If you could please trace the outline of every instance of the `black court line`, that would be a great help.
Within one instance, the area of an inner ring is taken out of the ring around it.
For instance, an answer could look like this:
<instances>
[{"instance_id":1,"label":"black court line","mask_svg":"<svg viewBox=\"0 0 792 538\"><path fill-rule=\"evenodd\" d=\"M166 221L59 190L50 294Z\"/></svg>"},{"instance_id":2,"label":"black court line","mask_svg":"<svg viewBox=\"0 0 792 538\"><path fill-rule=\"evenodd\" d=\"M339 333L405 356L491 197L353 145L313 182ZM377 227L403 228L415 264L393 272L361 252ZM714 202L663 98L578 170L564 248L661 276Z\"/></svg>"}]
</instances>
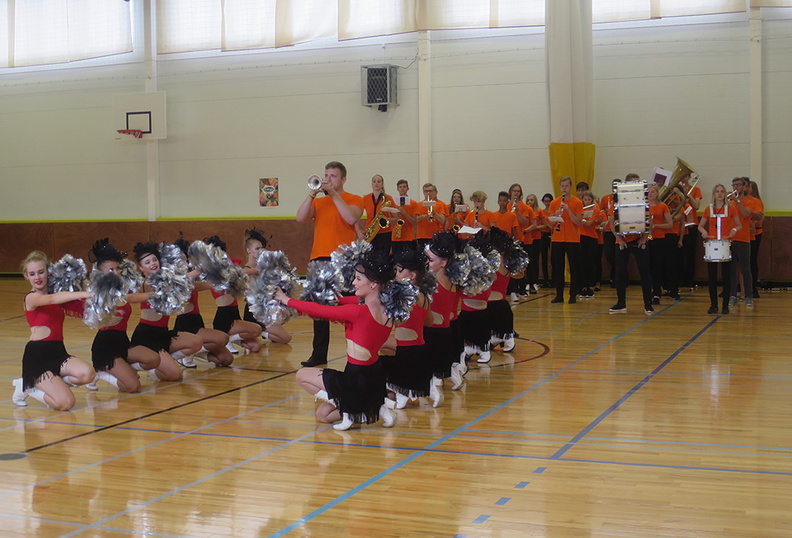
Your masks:
<instances>
[{"instance_id":1,"label":"black court line","mask_svg":"<svg viewBox=\"0 0 792 538\"><path fill-rule=\"evenodd\" d=\"M267 382L274 380L296 373L297 369L276 376L231 389L201 398L156 411L121 422L105 426L92 430L35 447L24 450L22 453L28 454L42 449L58 445L66 442L128 424L164 413L208 400L255 386Z\"/></svg>"}]
</instances>

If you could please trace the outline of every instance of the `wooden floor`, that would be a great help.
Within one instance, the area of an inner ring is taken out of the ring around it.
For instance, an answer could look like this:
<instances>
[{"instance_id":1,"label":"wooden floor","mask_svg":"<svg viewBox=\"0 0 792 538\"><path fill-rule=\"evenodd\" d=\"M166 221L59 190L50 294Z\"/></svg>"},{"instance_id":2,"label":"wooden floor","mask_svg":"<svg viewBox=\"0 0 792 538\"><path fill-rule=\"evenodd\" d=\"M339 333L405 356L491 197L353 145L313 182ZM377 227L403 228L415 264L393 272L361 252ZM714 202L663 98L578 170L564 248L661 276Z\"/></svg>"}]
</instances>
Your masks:
<instances>
[{"instance_id":1,"label":"wooden floor","mask_svg":"<svg viewBox=\"0 0 792 538\"><path fill-rule=\"evenodd\" d=\"M541 293L513 308L520 339L514 353L495 352L489 366L472 365L464 389L453 393L447 385L445 403L435 410L423 401L399 412L399 423L390 431L376 424L341 433L314 421L314 400L296 386L294 373L310 352L310 324L302 318L287 325L296 336L291 346L271 345L261 353L239 357L230 369L215 369L202 362L179 383L155 382L146 377L141 394L120 395L103 383L97 393L75 388L78 403L70 413L48 410L30 397L28 408L16 408L11 401L11 380L21 374L21 353L29 333L22 312L23 280L0 280L0 527L1 536L377 536L515 537L530 536L724 536L749 537L792 536L792 332L789 328L792 294L765 291L752 312L741 305L729 316L709 316L707 290L684 293L681 302L663 301L653 316L645 316L634 286L629 289L627 315L608 315L615 296L610 288L576 305L550 305L551 294ZM87 360L93 334L77 320L67 320L66 343L72 353ZM330 367L343 369L343 339L340 326L333 326Z\"/></svg>"}]
</instances>

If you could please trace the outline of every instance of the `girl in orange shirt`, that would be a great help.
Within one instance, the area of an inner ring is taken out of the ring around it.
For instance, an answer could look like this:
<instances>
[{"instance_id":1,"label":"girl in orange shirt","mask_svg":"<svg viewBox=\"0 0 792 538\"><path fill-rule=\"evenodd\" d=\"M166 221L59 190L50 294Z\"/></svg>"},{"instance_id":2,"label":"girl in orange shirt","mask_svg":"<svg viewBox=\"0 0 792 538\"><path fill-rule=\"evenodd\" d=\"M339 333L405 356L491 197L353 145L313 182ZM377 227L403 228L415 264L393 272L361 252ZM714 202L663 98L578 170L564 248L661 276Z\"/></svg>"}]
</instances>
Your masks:
<instances>
[{"instance_id":1,"label":"girl in orange shirt","mask_svg":"<svg viewBox=\"0 0 792 538\"><path fill-rule=\"evenodd\" d=\"M668 235L674 226L672 217L668 205L659 201L659 193L658 188L654 183L648 186L648 198L650 213L650 232L651 240L648 244L653 290L652 304L659 305L664 283L674 299L679 299L676 278L676 258L675 254L677 235Z\"/></svg>"},{"instance_id":2,"label":"girl in orange shirt","mask_svg":"<svg viewBox=\"0 0 792 538\"><path fill-rule=\"evenodd\" d=\"M738 212L735 202L726 202L726 188L721 184L717 184L713 189L713 200L711 205L706 207L698 226L698 230L705 241L711 239L732 239L741 228L741 224L738 216ZM708 314L718 314L717 271L720 264L723 283L723 299L722 314L729 314L728 302L730 297L731 277L731 260L719 262L707 262L709 291L711 302ZM720 228L720 238L718 234L718 228ZM720 219L720 226L717 225Z\"/></svg>"}]
</instances>

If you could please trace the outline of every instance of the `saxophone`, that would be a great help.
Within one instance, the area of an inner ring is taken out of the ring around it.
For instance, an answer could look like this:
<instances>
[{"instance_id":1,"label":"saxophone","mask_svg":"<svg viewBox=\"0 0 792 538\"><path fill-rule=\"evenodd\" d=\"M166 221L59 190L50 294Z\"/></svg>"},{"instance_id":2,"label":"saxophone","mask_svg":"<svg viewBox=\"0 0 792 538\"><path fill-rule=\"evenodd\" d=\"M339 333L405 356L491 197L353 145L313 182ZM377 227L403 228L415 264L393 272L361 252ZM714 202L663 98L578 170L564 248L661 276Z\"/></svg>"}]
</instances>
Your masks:
<instances>
[{"instance_id":1,"label":"saxophone","mask_svg":"<svg viewBox=\"0 0 792 538\"><path fill-rule=\"evenodd\" d=\"M400 239L402 235L402 229L405 222L403 218L399 218L396 222L396 224L394 234L396 239Z\"/></svg>"},{"instance_id":2,"label":"saxophone","mask_svg":"<svg viewBox=\"0 0 792 538\"><path fill-rule=\"evenodd\" d=\"M391 205L391 201L385 200L370 224L365 231L365 242L371 243L372 241L381 230L388 227L389 223L388 219L383 215L383 209Z\"/></svg>"}]
</instances>

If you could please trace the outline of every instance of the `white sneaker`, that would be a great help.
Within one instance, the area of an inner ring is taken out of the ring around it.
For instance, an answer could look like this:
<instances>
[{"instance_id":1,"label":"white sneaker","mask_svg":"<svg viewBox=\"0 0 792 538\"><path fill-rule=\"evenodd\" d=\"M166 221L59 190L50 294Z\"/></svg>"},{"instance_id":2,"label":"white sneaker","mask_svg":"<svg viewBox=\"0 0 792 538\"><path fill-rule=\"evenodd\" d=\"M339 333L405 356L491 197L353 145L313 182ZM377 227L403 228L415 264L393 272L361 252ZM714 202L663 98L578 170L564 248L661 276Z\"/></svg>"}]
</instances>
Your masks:
<instances>
[{"instance_id":1,"label":"white sneaker","mask_svg":"<svg viewBox=\"0 0 792 538\"><path fill-rule=\"evenodd\" d=\"M27 405L26 399L27 395L23 389L23 378L17 378L12 381L12 385L14 386L14 392L12 397L12 401L16 406L21 407L26 407Z\"/></svg>"},{"instance_id":2,"label":"white sneaker","mask_svg":"<svg viewBox=\"0 0 792 538\"><path fill-rule=\"evenodd\" d=\"M504 340L501 338L492 335L489 341L490 349L493 349L499 345L503 344Z\"/></svg>"},{"instance_id":3,"label":"white sneaker","mask_svg":"<svg viewBox=\"0 0 792 538\"><path fill-rule=\"evenodd\" d=\"M240 352L239 351L233 344L229 342L226 346L227 349L233 354L237 354Z\"/></svg>"},{"instance_id":4,"label":"white sneaker","mask_svg":"<svg viewBox=\"0 0 792 538\"><path fill-rule=\"evenodd\" d=\"M333 429L339 431L345 431L349 429L354 423L351 417L348 413L343 413L341 422L339 422L333 425Z\"/></svg>"},{"instance_id":5,"label":"white sneaker","mask_svg":"<svg viewBox=\"0 0 792 538\"><path fill-rule=\"evenodd\" d=\"M505 339L504 342L503 352L510 352L514 349L516 345L514 337L512 337Z\"/></svg>"},{"instance_id":6,"label":"white sneaker","mask_svg":"<svg viewBox=\"0 0 792 538\"><path fill-rule=\"evenodd\" d=\"M516 304L519 303L519 299L518 295L514 292L512 292L510 296L511 298L511 302L512 304Z\"/></svg>"},{"instance_id":7,"label":"white sneaker","mask_svg":"<svg viewBox=\"0 0 792 538\"><path fill-rule=\"evenodd\" d=\"M444 395L441 386L435 384L433 379L430 385L430 392L429 397L432 402L432 407L435 408L439 407L444 401Z\"/></svg>"},{"instance_id":8,"label":"white sneaker","mask_svg":"<svg viewBox=\"0 0 792 538\"><path fill-rule=\"evenodd\" d=\"M464 381L460 370L460 363L453 363L451 366L451 373L450 378L452 382L451 390L458 390L463 385Z\"/></svg>"},{"instance_id":9,"label":"white sneaker","mask_svg":"<svg viewBox=\"0 0 792 538\"><path fill-rule=\"evenodd\" d=\"M383 427L387 428L391 428L395 425L397 420L397 416L393 409L396 403L395 401L388 398L386 398L384 403L381 406L379 412L379 416L383 423Z\"/></svg>"},{"instance_id":10,"label":"white sneaker","mask_svg":"<svg viewBox=\"0 0 792 538\"><path fill-rule=\"evenodd\" d=\"M398 409L404 409L406 406L409 400L408 396L398 393L396 395L396 403L395 408Z\"/></svg>"},{"instance_id":11,"label":"white sneaker","mask_svg":"<svg viewBox=\"0 0 792 538\"><path fill-rule=\"evenodd\" d=\"M85 385L86 389L90 390L91 391L97 391L99 390L97 384L96 385L97 380L96 377L93 381Z\"/></svg>"},{"instance_id":12,"label":"white sneaker","mask_svg":"<svg viewBox=\"0 0 792 538\"><path fill-rule=\"evenodd\" d=\"M184 357L176 360L181 365L186 368L196 368L197 366L194 361L192 356L186 356Z\"/></svg>"},{"instance_id":13,"label":"white sneaker","mask_svg":"<svg viewBox=\"0 0 792 538\"><path fill-rule=\"evenodd\" d=\"M489 350L484 352L480 353L479 357L477 361L479 363L486 363L490 362L491 358L491 354Z\"/></svg>"},{"instance_id":14,"label":"white sneaker","mask_svg":"<svg viewBox=\"0 0 792 538\"><path fill-rule=\"evenodd\" d=\"M460 354L459 367L459 372L462 376L466 375L469 369L468 364L468 357L464 352Z\"/></svg>"}]
</instances>

